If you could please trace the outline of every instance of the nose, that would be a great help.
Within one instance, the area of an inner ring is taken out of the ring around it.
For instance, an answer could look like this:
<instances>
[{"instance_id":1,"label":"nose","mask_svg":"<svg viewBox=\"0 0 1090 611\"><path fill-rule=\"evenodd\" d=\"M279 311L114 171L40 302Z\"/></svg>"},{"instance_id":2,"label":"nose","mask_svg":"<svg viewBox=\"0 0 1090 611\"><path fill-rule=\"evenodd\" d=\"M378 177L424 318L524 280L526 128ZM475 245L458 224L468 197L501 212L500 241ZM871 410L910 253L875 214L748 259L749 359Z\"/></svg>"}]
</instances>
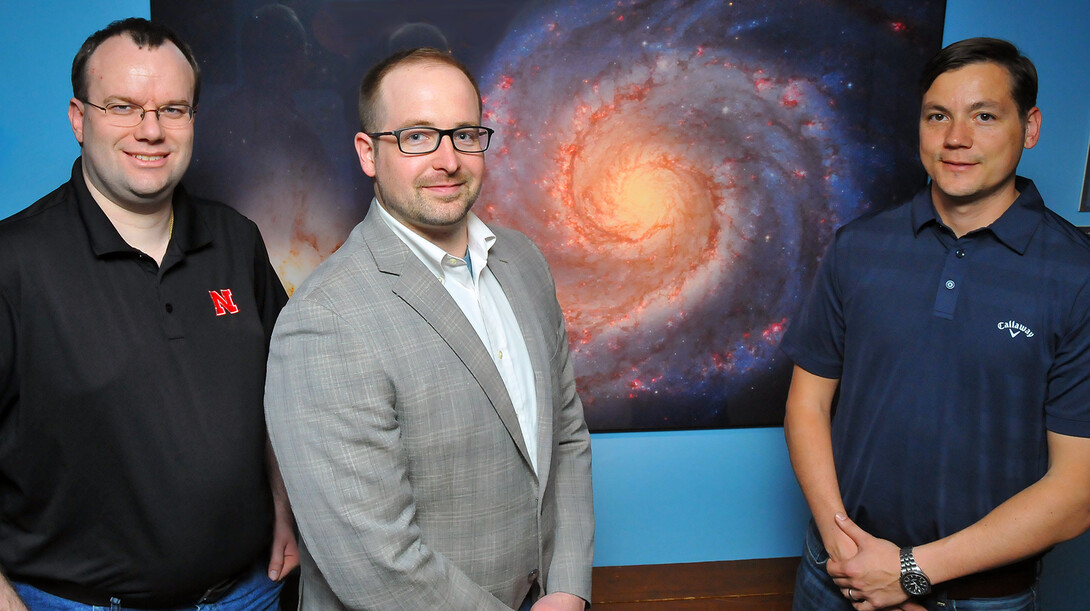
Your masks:
<instances>
[{"instance_id":1,"label":"nose","mask_svg":"<svg viewBox=\"0 0 1090 611\"><path fill-rule=\"evenodd\" d=\"M136 127L134 131L138 140L156 141L163 139L163 129L156 110L145 110L144 118Z\"/></svg>"},{"instance_id":2,"label":"nose","mask_svg":"<svg viewBox=\"0 0 1090 611\"><path fill-rule=\"evenodd\" d=\"M944 145L948 148L968 148L972 146L973 141L971 127L967 121L955 120L952 119L948 125L944 135Z\"/></svg>"},{"instance_id":3,"label":"nose","mask_svg":"<svg viewBox=\"0 0 1090 611\"><path fill-rule=\"evenodd\" d=\"M440 137L439 146L432 154L432 164L435 169L444 171L449 174L455 173L460 166L459 153L454 149L452 135L446 133L447 138Z\"/></svg>"}]
</instances>

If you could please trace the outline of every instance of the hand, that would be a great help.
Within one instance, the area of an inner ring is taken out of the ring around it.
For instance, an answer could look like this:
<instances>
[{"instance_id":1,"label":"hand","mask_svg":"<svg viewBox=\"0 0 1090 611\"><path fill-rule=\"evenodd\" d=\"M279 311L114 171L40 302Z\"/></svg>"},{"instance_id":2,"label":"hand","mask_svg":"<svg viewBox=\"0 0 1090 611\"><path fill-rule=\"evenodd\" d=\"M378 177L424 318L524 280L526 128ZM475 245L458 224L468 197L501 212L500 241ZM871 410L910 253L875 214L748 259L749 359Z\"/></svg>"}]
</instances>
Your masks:
<instances>
[{"instance_id":1,"label":"hand","mask_svg":"<svg viewBox=\"0 0 1090 611\"><path fill-rule=\"evenodd\" d=\"M857 525L845 515L837 513L836 524L843 534L850 538L858 548L858 553L848 559L836 560L831 557L827 565L827 571L846 597L849 587L852 591L852 604L855 609L862 611L891 608L912 609L920 607L910 600L900 585L900 565L899 548L890 541L875 538Z\"/></svg>"},{"instance_id":2,"label":"hand","mask_svg":"<svg viewBox=\"0 0 1090 611\"><path fill-rule=\"evenodd\" d=\"M541 598L531 607L531 611L583 611L585 608L585 602L582 598L568 593L560 592L553 592Z\"/></svg>"},{"instance_id":3,"label":"hand","mask_svg":"<svg viewBox=\"0 0 1090 611\"><path fill-rule=\"evenodd\" d=\"M858 554L859 548L853 539L840 529L839 525L834 530L828 541L822 541L830 560L842 562L854 557Z\"/></svg>"},{"instance_id":4,"label":"hand","mask_svg":"<svg viewBox=\"0 0 1090 611\"><path fill-rule=\"evenodd\" d=\"M268 569L269 580L280 581L299 565L299 552L290 515L286 518L282 516L279 511L274 522L273 540Z\"/></svg>"}]
</instances>

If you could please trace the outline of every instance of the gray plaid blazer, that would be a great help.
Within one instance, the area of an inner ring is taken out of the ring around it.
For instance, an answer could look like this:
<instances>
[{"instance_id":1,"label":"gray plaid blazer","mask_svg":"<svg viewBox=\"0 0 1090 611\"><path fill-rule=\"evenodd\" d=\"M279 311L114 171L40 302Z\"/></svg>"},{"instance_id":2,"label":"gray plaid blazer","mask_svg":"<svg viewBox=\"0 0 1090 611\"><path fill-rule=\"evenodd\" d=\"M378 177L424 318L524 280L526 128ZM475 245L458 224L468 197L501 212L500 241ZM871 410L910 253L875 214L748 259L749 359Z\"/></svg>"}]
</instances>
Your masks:
<instances>
[{"instance_id":1,"label":"gray plaid blazer","mask_svg":"<svg viewBox=\"0 0 1090 611\"><path fill-rule=\"evenodd\" d=\"M539 418L538 475L534 475L512 403L498 371L472 326L439 282L372 209L340 248L303 283L280 315L272 340L266 388L266 413L269 432L300 530L302 572L301 595L303 609L436 609L471 610L517 608L536 581L543 592L564 591L589 600L594 528L589 436L576 390L564 322L549 269L541 251L521 233L496 227L488 264L511 303L525 339L534 369Z\"/></svg>"}]
</instances>

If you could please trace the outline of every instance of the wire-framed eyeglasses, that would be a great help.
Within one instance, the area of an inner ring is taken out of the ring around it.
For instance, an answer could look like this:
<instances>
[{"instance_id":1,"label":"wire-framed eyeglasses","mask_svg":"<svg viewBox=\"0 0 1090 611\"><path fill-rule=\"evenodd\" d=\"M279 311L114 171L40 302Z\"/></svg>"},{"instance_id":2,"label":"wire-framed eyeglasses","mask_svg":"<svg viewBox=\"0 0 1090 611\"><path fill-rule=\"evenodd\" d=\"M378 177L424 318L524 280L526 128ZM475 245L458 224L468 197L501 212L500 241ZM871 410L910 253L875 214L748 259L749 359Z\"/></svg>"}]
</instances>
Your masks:
<instances>
[{"instance_id":1,"label":"wire-framed eyeglasses","mask_svg":"<svg viewBox=\"0 0 1090 611\"><path fill-rule=\"evenodd\" d=\"M176 129L185 127L192 122L195 110L192 106L179 104L167 104L150 111L136 104L124 103L111 103L103 107L83 99L84 103L104 112L106 118L109 123L117 127L135 127L142 122L147 112L154 112L161 126L165 128Z\"/></svg>"},{"instance_id":2,"label":"wire-framed eyeglasses","mask_svg":"<svg viewBox=\"0 0 1090 611\"><path fill-rule=\"evenodd\" d=\"M477 153L484 152L488 148L493 129L481 126L467 126L450 129L441 129L430 127L419 126L398 129L391 131L368 133L367 135L373 138L389 135L395 136L400 152L407 154L426 154L437 150L443 136L449 137L455 150L466 153Z\"/></svg>"}]
</instances>

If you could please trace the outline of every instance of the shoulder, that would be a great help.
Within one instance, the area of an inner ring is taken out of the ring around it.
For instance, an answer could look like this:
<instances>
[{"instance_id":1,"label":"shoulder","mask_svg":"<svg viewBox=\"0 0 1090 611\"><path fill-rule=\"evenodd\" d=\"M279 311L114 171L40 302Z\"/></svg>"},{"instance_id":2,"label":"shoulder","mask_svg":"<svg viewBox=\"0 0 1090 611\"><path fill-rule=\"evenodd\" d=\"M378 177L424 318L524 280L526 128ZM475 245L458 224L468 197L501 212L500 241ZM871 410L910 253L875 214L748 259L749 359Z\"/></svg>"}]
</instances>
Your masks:
<instances>
[{"instance_id":1,"label":"shoulder","mask_svg":"<svg viewBox=\"0 0 1090 611\"><path fill-rule=\"evenodd\" d=\"M1 281L7 282L15 274L30 271L40 264L44 257L54 257L78 247L81 239L86 241L86 236L76 204L74 190L66 183L30 206L0 221L0 273L3 277Z\"/></svg>"},{"instance_id":2,"label":"shoulder","mask_svg":"<svg viewBox=\"0 0 1090 611\"><path fill-rule=\"evenodd\" d=\"M230 206L224 203L199 197L186 193L184 197L186 202L192 209L197 218L201 219L212 229L233 234L259 234L256 223Z\"/></svg>"},{"instance_id":3,"label":"shoulder","mask_svg":"<svg viewBox=\"0 0 1090 611\"><path fill-rule=\"evenodd\" d=\"M1042 211L1041 236L1081 264L1090 264L1090 237L1083 231L1050 209L1046 208Z\"/></svg>"},{"instance_id":4,"label":"shoulder","mask_svg":"<svg viewBox=\"0 0 1090 611\"><path fill-rule=\"evenodd\" d=\"M0 236L6 239L13 239L28 234L37 234L48 229L51 224L60 218L77 213L75 206L75 194L69 182L65 183L50 193L26 208L0 221Z\"/></svg>"},{"instance_id":5,"label":"shoulder","mask_svg":"<svg viewBox=\"0 0 1090 611\"><path fill-rule=\"evenodd\" d=\"M868 211L837 229L836 236L838 240L847 237L866 238L881 235L912 235L912 202L910 201L893 206Z\"/></svg>"},{"instance_id":6,"label":"shoulder","mask_svg":"<svg viewBox=\"0 0 1090 611\"><path fill-rule=\"evenodd\" d=\"M297 288L290 301L310 301L319 302L335 308L338 304L348 301L362 302L374 298L382 278L363 234L362 223L354 228L340 248L318 265Z\"/></svg>"},{"instance_id":7,"label":"shoulder","mask_svg":"<svg viewBox=\"0 0 1090 611\"><path fill-rule=\"evenodd\" d=\"M495 254L516 264L539 267L548 270L548 264L543 253L536 243L523 233L514 229L488 224L489 229L496 235L496 243L492 250Z\"/></svg>"}]
</instances>

